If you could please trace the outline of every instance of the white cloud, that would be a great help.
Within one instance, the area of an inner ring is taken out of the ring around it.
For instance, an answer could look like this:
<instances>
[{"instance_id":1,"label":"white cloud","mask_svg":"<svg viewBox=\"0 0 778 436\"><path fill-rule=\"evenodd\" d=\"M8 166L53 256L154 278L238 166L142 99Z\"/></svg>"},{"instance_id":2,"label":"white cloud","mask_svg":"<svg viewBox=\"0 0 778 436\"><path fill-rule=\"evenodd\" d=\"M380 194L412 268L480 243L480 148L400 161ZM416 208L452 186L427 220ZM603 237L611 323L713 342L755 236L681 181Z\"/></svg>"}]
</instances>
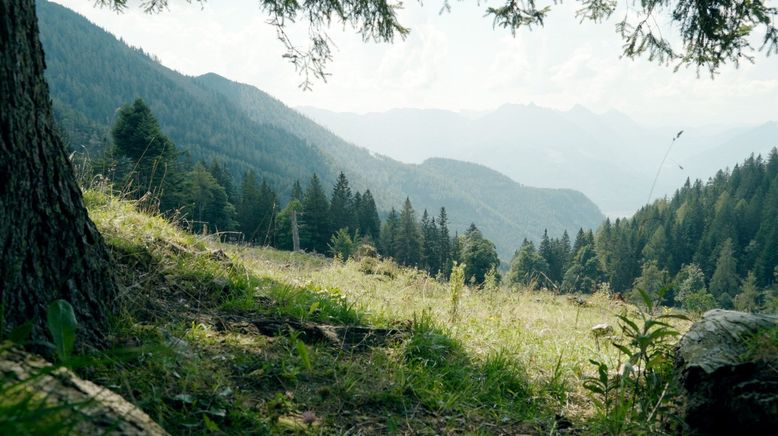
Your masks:
<instances>
[{"instance_id":1,"label":"white cloud","mask_svg":"<svg viewBox=\"0 0 778 436\"><path fill-rule=\"evenodd\" d=\"M351 30L337 27L330 33L337 47L327 83L316 83L313 92L304 92L297 88L302 79L282 57L283 48L253 0L210 0L201 7L181 0L173 0L169 11L156 15L143 14L135 4L120 16L83 0L57 0L129 42L158 56L165 65L192 76L210 71L259 87L291 105L312 105L334 110L363 112L385 110L394 107L431 107L481 110L493 108L505 103L535 103L544 107L567 108L577 103L602 111L614 108L653 123L714 123L724 121L756 123L778 118L778 77L778 56L767 58L757 54L757 63L725 68L715 81L688 68L673 74L671 67L619 58L621 42L613 30L613 22L579 25L573 14L578 5L571 1L556 7L543 28L518 32L515 38L502 29L493 29L477 2L454 2L452 13L440 15L438 2L408 3L398 16L413 31L407 40L388 44L366 43ZM289 31L297 41L305 42L306 30L298 26Z\"/></svg>"}]
</instances>

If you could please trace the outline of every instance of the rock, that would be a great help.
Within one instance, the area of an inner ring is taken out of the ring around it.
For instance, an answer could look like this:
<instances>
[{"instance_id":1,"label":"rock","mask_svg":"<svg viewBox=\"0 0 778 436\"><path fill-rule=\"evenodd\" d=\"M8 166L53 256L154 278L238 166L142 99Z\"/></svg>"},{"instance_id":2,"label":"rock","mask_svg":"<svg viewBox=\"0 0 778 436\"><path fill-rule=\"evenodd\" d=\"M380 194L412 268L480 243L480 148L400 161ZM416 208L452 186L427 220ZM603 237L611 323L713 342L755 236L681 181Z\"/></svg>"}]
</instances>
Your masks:
<instances>
[{"instance_id":1,"label":"rock","mask_svg":"<svg viewBox=\"0 0 778 436\"><path fill-rule=\"evenodd\" d=\"M613 327L606 323L602 323L596 325L591 328L591 334L596 338L612 335L614 330L613 331Z\"/></svg>"},{"instance_id":2,"label":"rock","mask_svg":"<svg viewBox=\"0 0 778 436\"><path fill-rule=\"evenodd\" d=\"M679 342L676 355L676 367L679 373L682 385L686 392L685 419L691 433L710 434L763 434L767 429L778 429L778 347L768 354L761 350L755 358L752 344L760 333L778 327L778 317L715 309L704 314L703 319L694 324Z\"/></svg>"},{"instance_id":3,"label":"rock","mask_svg":"<svg viewBox=\"0 0 778 436\"><path fill-rule=\"evenodd\" d=\"M76 413L74 426L69 433L87 435L105 434L118 435L165 435L169 434L138 408L110 390L80 378L67 369L53 367L50 363L35 355L16 349L5 349L0 354L0 381L11 386L19 385L45 400L48 406L62 406L64 411L71 410Z\"/></svg>"}]
</instances>

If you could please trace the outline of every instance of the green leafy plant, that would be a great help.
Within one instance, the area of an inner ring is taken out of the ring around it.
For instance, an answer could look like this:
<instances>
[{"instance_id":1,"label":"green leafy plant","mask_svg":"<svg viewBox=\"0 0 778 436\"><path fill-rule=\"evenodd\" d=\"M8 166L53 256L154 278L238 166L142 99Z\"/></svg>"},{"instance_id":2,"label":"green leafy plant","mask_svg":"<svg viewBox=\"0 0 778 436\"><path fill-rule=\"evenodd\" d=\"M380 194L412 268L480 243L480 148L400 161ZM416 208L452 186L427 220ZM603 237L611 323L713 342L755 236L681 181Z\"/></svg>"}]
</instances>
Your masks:
<instances>
[{"instance_id":1,"label":"green leafy plant","mask_svg":"<svg viewBox=\"0 0 778 436\"><path fill-rule=\"evenodd\" d=\"M618 368L615 372L603 361L589 360L597 368L597 375L585 378L583 385L592 395L596 409L594 424L598 432L609 434L621 434L628 432L662 433L672 431L678 424L675 417L677 389L672 372L672 342L680 334L668 321L673 318L686 319L683 315L671 314L656 315L657 301L661 301L668 288L664 288L658 292L655 301L646 291L638 290L647 311L640 312L640 318L637 322L624 315L618 315L624 341L611 343L619 351Z\"/></svg>"},{"instance_id":2,"label":"green leafy plant","mask_svg":"<svg viewBox=\"0 0 778 436\"><path fill-rule=\"evenodd\" d=\"M48 306L47 315L47 326L53 338L56 356L62 362L67 361L71 354L75 344L77 323L72 305L64 300L60 299L53 302Z\"/></svg>"}]
</instances>

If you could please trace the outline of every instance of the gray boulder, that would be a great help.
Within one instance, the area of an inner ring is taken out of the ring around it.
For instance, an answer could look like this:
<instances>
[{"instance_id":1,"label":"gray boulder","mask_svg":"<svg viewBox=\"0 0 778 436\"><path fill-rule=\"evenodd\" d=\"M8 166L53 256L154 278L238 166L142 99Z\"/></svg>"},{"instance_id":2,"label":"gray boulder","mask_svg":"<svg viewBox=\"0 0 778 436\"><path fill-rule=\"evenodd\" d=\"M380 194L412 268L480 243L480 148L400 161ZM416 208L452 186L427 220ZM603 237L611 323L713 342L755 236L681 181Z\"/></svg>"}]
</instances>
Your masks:
<instances>
[{"instance_id":1,"label":"gray boulder","mask_svg":"<svg viewBox=\"0 0 778 436\"><path fill-rule=\"evenodd\" d=\"M702 434L772 434L778 427L778 344L760 342L766 338L765 333L778 326L778 317L717 309L707 312L681 339L677 348L676 364L686 395L685 420L691 432Z\"/></svg>"}]
</instances>

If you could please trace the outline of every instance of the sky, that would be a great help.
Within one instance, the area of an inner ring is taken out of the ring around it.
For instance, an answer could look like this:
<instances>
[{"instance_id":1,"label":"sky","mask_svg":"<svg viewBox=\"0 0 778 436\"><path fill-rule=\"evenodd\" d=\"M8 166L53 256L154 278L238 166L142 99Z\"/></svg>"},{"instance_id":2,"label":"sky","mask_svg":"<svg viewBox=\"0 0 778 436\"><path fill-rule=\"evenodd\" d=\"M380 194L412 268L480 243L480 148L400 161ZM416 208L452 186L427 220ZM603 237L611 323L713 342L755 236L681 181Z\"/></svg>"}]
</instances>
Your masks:
<instances>
[{"instance_id":1,"label":"sky","mask_svg":"<svg viewBox=\"0 0 778 436\"><path fill-rule=\"evenodd\" d=\"M544 27L520 31L514 36L502 29L495 29L483 10L498 1L451 1L451 13L439 13L444 0L427 0L422 4L408 0L398 15L401 23L412 30L408 38L392 44L365 42L352 29L335 24L330 34L335 44L334 59L326 71L331 74L326 83L317 81L309 92L299 88L302 78L282 56L284 49L259 9L257 0L210 0L203 4L171 0L169 10L155 15L144 14L135 0L123 14L94 6L93 0L56 0L127 42L157 56L163 65L192 76L213 72L231 79L256 86L292 106L312 106L340 112L378 112L396 108L433 108L460 111L489 111L507 103L537 105L565 111L577 103L597 112L618 110L648 125L752 125L778 119L778 57L756 53L756 64L744 63L738 68L726 65L714 79L692 68L682 68L674 74L673 68L642 60L620 58L622 41L615 32L615 18L603 23L579 23L574 14L579 3L570 1L555 6ZM306 43L305 32L295 27L290 32L302 45Z\"/></svg>"}]
</instances>

